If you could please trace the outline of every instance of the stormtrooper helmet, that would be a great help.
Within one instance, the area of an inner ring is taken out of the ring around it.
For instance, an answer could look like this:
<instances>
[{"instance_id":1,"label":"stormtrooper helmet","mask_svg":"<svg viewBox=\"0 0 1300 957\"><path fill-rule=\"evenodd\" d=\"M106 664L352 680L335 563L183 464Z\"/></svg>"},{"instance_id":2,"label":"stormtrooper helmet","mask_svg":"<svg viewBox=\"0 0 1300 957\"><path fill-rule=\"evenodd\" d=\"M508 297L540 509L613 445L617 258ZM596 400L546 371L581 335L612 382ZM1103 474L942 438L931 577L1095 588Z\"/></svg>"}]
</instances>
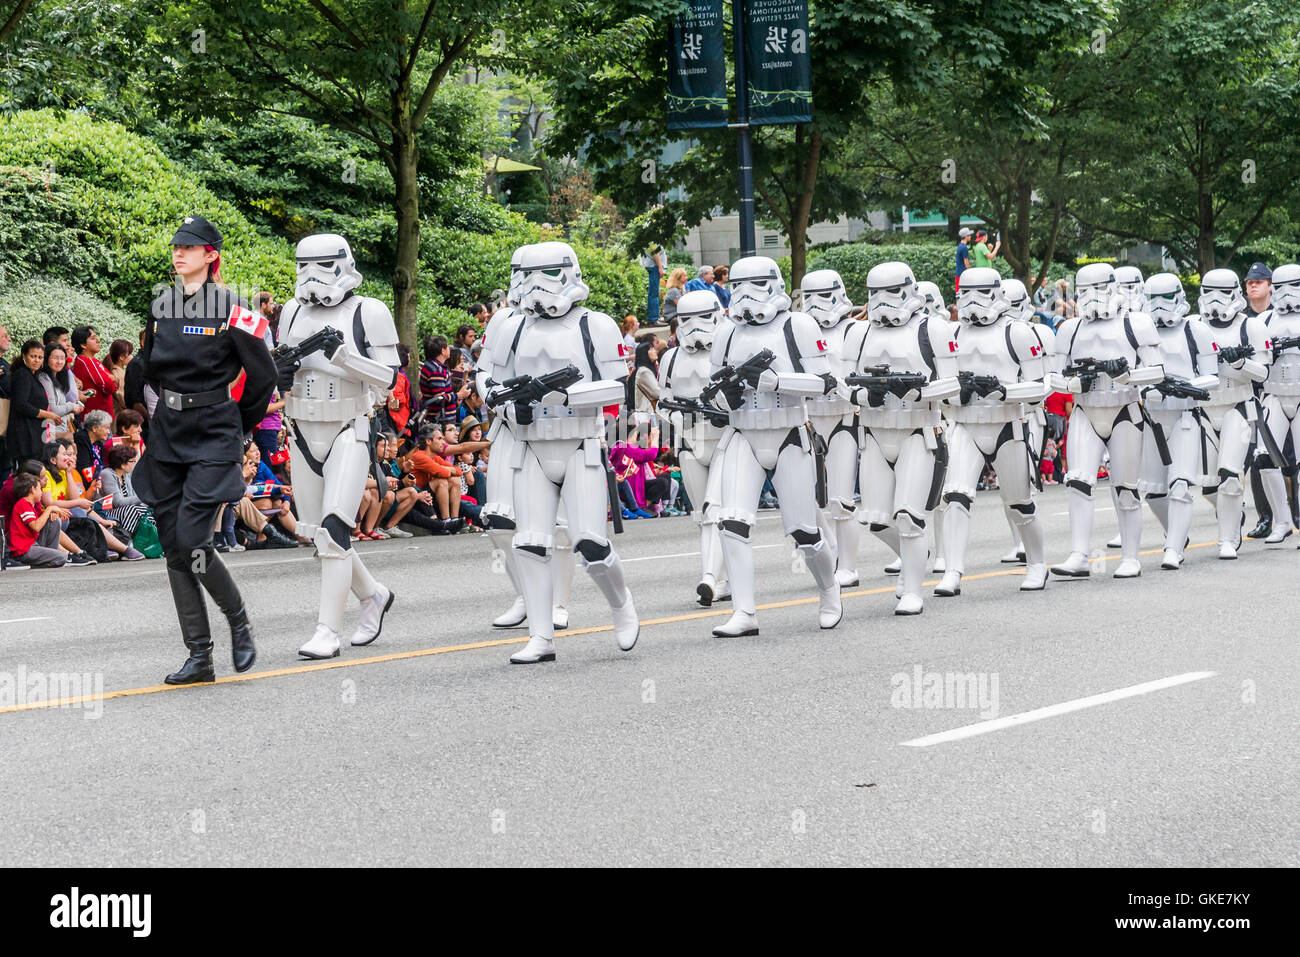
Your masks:
<instances>
[{"instance_id":1,"label":"stormtrooper helmet","mask_svg":"<svg viewBox=\"0 0 1300 957\"><path fill-rule=\"evenodd\" d=\"M919 293L913 271L903 262L885 262L872 267L867 276L868 301L867 306L869 320L879 325L900 326L910 321L917 312L926 307Z\"/></svg>"},{"instance_id":2,"label":"stormtrooper helmet","mask_svg":"<svg viewBox=\"0 0 1300 957\"><path fill-rule=\"evenodd\" d=\"M1092 320L1106 318L1117 308L1116 298L1117 292L1115 273L1113 267L1106 263L1093 263L1081 267L1076 274L1077 309L1079 317L1084 320Z\"/></svg>"},{"instance_id":3,"label":"stormtrooper helmet","mask_svg":"<svg viewBox=\"0 0 1300 957\"><path fill-rule=\"evenodd\" d=\"M1170 327L1177 325L1190 310L1181 281L1175 273L1157 273L1145 281L1144 288L1144 303L1143 310L1150 315L1157 326Z\"/></svg>"},{"instance_id":4,"label":"stormtrooper helmet","mask_svg":"<svg viewBox=\"0 0 1300 957\"><path fill-rule=\"evenodd\" d=\"M1272 291L1271 306L1279 313L1293 313L1300 312L1300 264L1287 264L1278 267L1272 274Z\"/></svg>"},{"instance_id":5,"label":"stormtrooper helmet","mask_svg":"<svg viewBox=\"0 0 1300 957\"><path fill-rule=\"evenodd\" d=\"M725 315L720 301L714 293L708 290L697 290L683 294L678 301L677 310L678 325L676 334L678 342L687 350L692 352L710 347L718 325Z\"/></svg>"},{"instance_id":6,"label":"stormtrooper helmet","mask_svg":"<svg viewBox=\"0 0 1300 957\"><path fill-rule=\"evenodd\" d=\"M1134 266L1119 266L1114 268L1117 291L1124 301L1126 305L1135 310L1140 310L1144 302L1144 280L1140 269Z\"/></svg>"},{"instance_id":7,"label":"stormtrooper helmet","mask_svg":"<svg viewBox=\"0 0 1300 957\"><path fill-rule=\"evenodd\" d=\"M1231 269L1212 269L1202 277L1200 296L1198 302L1199 312L1203 318L1219 323L1226 323L1247 306L1238 276Z\"/></svg>"},{"instance_id":8,"label":"stormtrooper helmet","mask_svg":"<svg viewBox=\"0 0 1300 957\"><path fill-rule=\"evenodd\" d=\"M973 267L963 271L957 296L958 316L961 322L974 325L988 325L997 321L1008 308L1003 298L1000 273L989 267Z\"/></svg>"},{"instance_id":9,"label":"stormtrooper helmet","mask_svg":"<svg viewBox=\"0 0 1300 957\"><path fill-rule=\"evenodd\" d=\"M590 289L583 281L576 253L568 243L551 241L523 247L520 252L520 307L529 315L546 318L561 318L589 296Z\"/></svg>"},{"instance_id":10,"label":"stormtrooper helmet","mask_svg":"<svg viewBox=\"0 0 1300 957\"><path fill-rule=\"evenodd\" d=\"M1008 312L1012 320L1021 321L1029 321L1033 314L1033 307L1027 289L1021 280L1013 278L1008 278L1001 281L1001 294L1004 301L1010 308Z\"/></svg>"},{"instance_id":11,"label":"stormtrooper helmet","mask_svg":"<svg viewBox=\"0 0 1300 957\"><path fill-rule=\"evenodd\" d=\"M785 289L784 280L775 261L768 257L753 256L740 259L730 269L728 282L732 296L729 308L730 315L734 320L753 325L767 324L791 307L791 300Z\"/></svg>"},{"instance_id":12,"label":"stormtrooper helmet","mask_svg":"<svg viewBox=\"0 0 1300 957\"><path fill-rule=\"evenodd\" d=\"M929 281L919 281L917 285L917 293L923 301L929 315L934 318L948 320L949 314L941 289L937 284Z\"/></svg>"},{"instance_id":13,"label":"stormtrooper helmet","mask_svg":"<svg viewBox=\"0 0 1300 957\"><path fill-rule=\"evenodd\" d=\"M803 311L810 315L824 328L834 328L854 308L846 292L844 283L839 273L833 270L817 270L806 274L802 283Z\"/></svg>"},{"instance_id":14,"label":"stormtrooper helmet","mask_svg":"<svg viewBox=\"0 0 1300 957\"><path fill-rule=\"evenodd\" d=\"M510 266L511 272L506 299L506 303L509 307L518 308L522 297L523 279L523 273L521 268L524 252L530 247L526 245L517 248L512 254Z\"/></svg>"},{"instance_id":15,"label":"stormtrooper helmet","mask_svg":"<svg viewBox=\"0 0 1300 957\"><path fill-rule=\"evenodd\" d=\"M362 279L347 241L339 234L317 234L303 238L297 245L295 254L297 271L295 298L303 304L336 305L361 283Z\"/></svg>"}]
</instances>

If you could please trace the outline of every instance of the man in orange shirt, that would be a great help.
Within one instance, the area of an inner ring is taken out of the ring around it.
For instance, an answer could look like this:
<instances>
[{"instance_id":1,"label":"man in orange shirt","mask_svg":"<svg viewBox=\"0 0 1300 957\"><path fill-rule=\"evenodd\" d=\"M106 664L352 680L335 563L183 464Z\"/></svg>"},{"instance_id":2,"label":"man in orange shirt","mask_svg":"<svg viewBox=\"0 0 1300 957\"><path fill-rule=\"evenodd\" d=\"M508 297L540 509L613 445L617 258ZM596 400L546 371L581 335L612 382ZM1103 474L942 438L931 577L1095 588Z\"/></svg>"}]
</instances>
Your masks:
<instances>
[{"instance_id":1,"label":"man in orange shirt","mask_svg":"<svg viewBox=\"0 0 1300 957\"><path fill-rule=\"evenodd\" d=\"M424 429L420 433L421 448L411 454L401 464L403 469L413 474L417 486L429 491L435 501L439 516L448 522L448 530L458 531L465 526L459 518L460 496L459 469L445 458L446 444L442 431L435 426Z\"/></svg>"}]
</instances>

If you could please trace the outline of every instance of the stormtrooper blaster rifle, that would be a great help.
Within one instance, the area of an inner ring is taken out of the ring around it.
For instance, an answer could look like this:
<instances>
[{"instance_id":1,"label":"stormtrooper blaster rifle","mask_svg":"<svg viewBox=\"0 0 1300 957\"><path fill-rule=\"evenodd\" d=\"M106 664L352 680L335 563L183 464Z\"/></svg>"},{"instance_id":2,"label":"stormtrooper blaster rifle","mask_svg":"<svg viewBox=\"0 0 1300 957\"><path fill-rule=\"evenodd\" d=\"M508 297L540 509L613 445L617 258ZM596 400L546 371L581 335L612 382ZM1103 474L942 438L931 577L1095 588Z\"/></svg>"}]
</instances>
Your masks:
<instances>
[{"instance_id":1,"label":"stormtrooper blaster rifle","mask_svg":"<svg viewBox=\"0 0 1300 957\"><path fill-rule=\"evenodd\" d=\"M1255 355L1255 350L1253 346L1248 344L1244 345L1221 347L1218 351L1218 357L1220 361L1230 364L1248 359ZM1274 347L1276 352L1276 343Z\"/></svg>"},{"instance_id":2,"label":"stormtrooper blaster rifle","mask_svg":"<svg viewBox=\"0 0 1300 957\"><path fill-rule=\"evenodd\" d=\"M1088 391L1096 381L1103 374L1116 379L1129 372L1128 360L1124 358L1100 360L1088 357L1081 357L1062 370L1062 375L1068 379L1076 377L1081 381L1084 391Z\"/></svg>"},{"instance_id":3,"label":"stormtrooper blaster rifle","mask_svg":"<svg viewBox=\"0 0 1300 957\"><path fill-rule=\"evenodd\" d=\"M729 416L727 412L714 406L705 404L698 399L688 398L665 398L659 400L658 407L661 411L674 412L702 416L711 424L718 427L725 427L729 421Z\"/></svg>"},{"instance_id":4,"label":"stormtrooper blaster rifle","mask_svg":"<svg viewBox=\"0 0 1300 957\"><path fill-rule=\"evenodd\" d=\"M1152 388L1169 397L1193 399L1201 401L1208 401L1211 397L1209 391L1195 385L1190 381L1180 376L1166 374L1163 380L1154 384Z\"/></svg>"},{"instance_id":5,"label":"stormtrooper blaster rifle","mask_svg":"<svg viewBox=\"0 0 1300 957\"><path fill-rule=\"evenodd\" d=\"M345 340L343 333L329 326L326 326L294 345L280 344L271 353L276 366L278 386L283 392L292 387L292 379L298 370L303 359L317 352L322 352L330 359Z\"/></svg>"},{"instance_id":6,"label":"stormtrooper blaster rifle","mask_svg":"<svg viewBox=\"0 0 1300 957\"><path fill-rule=\"evenodd\" d=\"M583 373L571 362L565 367L539 376L519 375L498 383L491 379L487 380L489 391L485 401L490 408L496 408L506 403L514 403L517 409L540 402L543 396L551 392L566 394L569 387L581 380Z\"/></svg>"},{"instance_id":7,"label":"stormtrooper blaster rifle","mask_svg":"<svg viewBox=\"0 0 1300 957\"><path fill-rule=\"evenodd\" d=\"M776 356L772 350L765 348L737 366L725 365L711 374L709 383L701 391L699 398L704 404L712 404L715 398L721 393L737 392L746 385L754 385L761 374L775 362Z\"/></svg>"},{"instance_id":8,"label":"stormtrooper blaster rifle","mask_svg":"<svg viewBox=\"0 0 1300 957\"><path fill-rule=\"evenodd\" d=\"M1272 340L1272 351L1275 356L1279 353L1287 349L1300 349L1300 336L1294 337L1280 337Z\"/></svg>"},{"instance_id":9,"label":"stormtrooper blaster rifle","mask_svg":"<svg viewBox=\"0 0 1300 957\"><path fill-rule=\"evenodd\" d=\"M870 394L882 395L886 393L891 393L901 398L912 390L921 391L929 382L929 377L919 373L893 373L887 364L865 368L861 374L850 374L843 379L845 385L852 389L864 389Z\"/></svg>"},{"instance_id":10,"label":"stormtrooper blaster rifle","mask_svg":"<svg viewBox=\"0 0 1300 957\"><path fill-rule=\"evenodd\" d=\"M957 374L960 385L960 400L963 405L969 403L973 396L986 397L995 392L1001 391L1005 397L1006 390L996 375L979 374L968 371L962 371Z\"/></svg>"}]
</instances>

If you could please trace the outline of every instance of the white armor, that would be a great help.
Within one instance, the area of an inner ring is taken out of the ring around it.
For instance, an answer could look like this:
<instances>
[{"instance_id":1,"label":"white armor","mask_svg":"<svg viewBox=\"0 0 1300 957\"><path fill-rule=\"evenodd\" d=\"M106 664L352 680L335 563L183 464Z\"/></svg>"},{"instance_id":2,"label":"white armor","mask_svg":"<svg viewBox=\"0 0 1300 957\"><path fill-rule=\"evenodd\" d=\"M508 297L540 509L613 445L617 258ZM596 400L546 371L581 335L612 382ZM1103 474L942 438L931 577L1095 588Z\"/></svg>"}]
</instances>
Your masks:
<instances>
[{"instance_id":1,"label":"white armor","mask_svg":"<svg viewBox=\"0 0 1300 957\"><path fill-rule=\"evenodd\" d=\"M513 605L492 621L493 627L508 629L527 625L526 607L518 582L513 542L516 525L513 501L513 470L510 465L514 455L515 437L512 428L503 415L496 415L484 438L491 442L492 457L486 476L486 500L480 513L493 547L494 559L499 558L515 593ZM511 273L505 307L493 316L484 333L484 345L475 369L475 389L486 400L490 381L500 381L509 376L509 359L524 317L519 308L522 295L523 275L520 267L526 246L516 248L511 259ZM560 631L569 627L568 607L574 572L575 560L561 502L557 519L556 546L552 559L554 586L553 628ZM495 360L494 355L504 356L502 361Z\"/></svg>"},{"instance_id":2,"label":"white armor","mask_svg":"<svg viewBox=\"0 0 1300 957\"><path fill-rule=\"evenodd\" d=\"M510 659L513 664L555 660L553 623L554 587L552 561L558 506L563 498L575 551L613 611L616 644L625 651L634 647L640 626L619 558L605 534L608 501L607 468L602 451L603 406L622 401L627 370L621 336L613 318L582 306L587 294L575 251L566 243L550 242L525 247L520 261L522 326L512 338L514 349L492 354L498 383L514 376L541 376L575 364L582 378L563 393L555 391L504 404L502 413L516 440L508 460L513 474L512 498L517 523L513 541L518 582L526 608L531 640Z\"/></svg>"},{"instance_id":3,"label":"white armor","mask_svg":"<svg viewBox=\"0 0 1300 957\"><path fill-rule=\"evenodd\" d=\"M854 498L859 454L858 431L854 407L836 390L823 396L810 398L808 404L810 421L823 447L828 506L819 512L819 523L825 537L836 545L836 581L843 587L854 587L859 581L856 559L861 528L854 515ZM846 373L843 356L843 346L847 331L855 322L848 317L855 308L847 295L842 277L835 270L818 270L805 275L802 287L804 311L813 317L822 329L822 337L833 374L839 379Z\"/></svg>"},{"instance_id":4,"label":"white armor","mask_svg":"<svg viewBox=\"0 0 1300 957\"><path fill-rule=\"evenodd\" d=\"M283 312L280 337L282 345L293 346L328 326L343 334L343 343L330 355L318 350L303 358L286 399L285 413L292 425L290 452L295 501L298 511L297 533L313 540L323 576L316 634L298 650L301 656L314 659L336 657L340 650L339 632L349 590L361 601L361 619L351 644L368 645L380 632L383 616L394 599L391 591L374 580L351 545L349 533L354 524L371 464L369 416L396 380L398 335L390 311L381 301L351 293L362 280L346 240L337 234L318 234L301 239L296 250L298 278L294 301Z\"/></svg>"},{"instance_id":5,"label":"white armor","mask_svg":"<svg viewBox=\"0 0 1300 957\"><path fill-rule=\"evenodd\" d=\"M1257 453L1257 463L1268 501L1273 513L1273 530L1266 541L1272 543L1280 542L1292 533L1291 512L1282 469L1295 470L1297 463L1297 451L1300 447L1300 367L1300 349L1292 347L1273 353L1267 379L1263 383L1262 415ZM1300 336L1300 264L1286 264L1273 271L1271 309L1261 316L1268 328L1270 342ZM1275 461L1279 453L1282 461Z\"/></svg>"},{"instance_id":6,"label":"white armor","mask_svg":"<svg viewBox=\"0 0 1300 957\"><path fill-rule=\"evenodd\" d=\"M998 272L990 268L978 267L965 270L958 300L960 326L955 335L958 346L956 361L960 372L995 378L999 387L983 396L968 388L948 400L953 427L948 434L949 459L944 492L946 507L943 544L946 571L934 594L942 596L960 595L971 521L971 510L979 478L987 463L995 465L1000 494L1020 530L1027 557L1027 571L1021 590L1041 590L1046 584L1045 540L1032 495L1037 468L1037 451L1033 450L1026 419L1046 396L1047 359L1042 343L1029 324L1016 320L1021 308L1006 298Z\"/></svg>"},{"instance_id":7,"label":"white armor","mask_svg":"<svg viewBox=\"0 0 1300 957\"><path fill-rule=\"evenodd\" d=\"M724 430L703 416L675 411L660 415L672 428L684 485L700 527L701 577L696 590L701 605L708 606L729 593L718 528L717 509L720 491L716 484L721 478L720 456L715 453ZM659 361L660 402L673 399L698 399L712 372L710 352L718 327L726 321L721 302L710 290L686 292L678 301L677 346L666 351Z\"/></svg>"},{"instance_id":8,"label":"white armor","mask_svg":"<svg viewBox=\"0 0 1300 957\"><path fill-rule=\"evenodd\" d=\"M861 458L859 483L862 497L857 518L901 557L896 614L919 614L924 607L920 592L926 557L925 525L940 496L946 453L940 429L939 401L958 392L955 328L948 320L930 319L909 266L896 261L873 266L868 275L868 321L854 324L845 339L844 358L850 374L867 374L872 367L886 366L891 374L920 374L927 382L921 389L906 389L902 395L842 385L842 394L859 408Z\"/></svg>"},{"instance_id":9,"label":"white armor","mask_svg":"<svg viewBox=\"0 0 1300 957\"><path fill-rule=\"evenodd\" d=\"M1181 565L1192 515L1193 489L1202 482L1202 464L1208 441L1195 398L1168 396L1153 388L1144 389L1144 404L1153 432L1158 427L1170 462L1165 463L1160 444L1152 434L1144 442L1139 489L1166 533L1162 568L1177 569ZM1174 273L1154 274L1144 286L1144 309L1156 323L1162 364L1165 374L1187 380L1192 386L1209 390L1218 386L1215 338L1209 327L1197 317L1188 317L1189 307L1180 280Z\"/></svg>"},{"instance_id":10,"label":"white armor","mask_svg":"<svg viewBox=\"0 0 1300 957\"><path fill-rule=\"evenodd\" d=\"M730 270L732 322L719 330L710 352L713 370L739 366L766 348L777 356L772 365L753 380L717 398L731 413L715 454L721 455L717 517L734 610L728 622L712 631L715 636L730 637L758 634L754 588L754 562L751 535L765 476L770 473L778 499L785 532L792 536L820 591L819 625L832 629L842 617L833 546L819 530L817 502L810 492L815 486L814 434L809 426L808 400L828 392L831 379L824 332L815 319L801 312L792 312L781 273L772 259L758 256L739 259Z\"/></svg>"},{"instance_id":11,"label":"white armor","mask_svg":"<svg viewBox=\"0 0 1300 957\"><path fill-rule=\"evenodd\" d=\"M1105 373L1089 376L1070 374L1065 387L1077 397L1069 426L1069 469L1067 473L1072 549L1065 563L1051 567L1054 574L1070 577L1089 577L1090 569L1088 558L1094 510L1092 492L1104 452L1110 452L1110 481L1115 488L1122 557L1113 577L1129 579L1142 573L1138 553L1141 525L1141 502L1138 494L1142 449L1143 424L1139 388L1163 379L1158 336L1150 316L1131 309L1116 289L1114 270L1108 264L1096 263L1083 266L1076 275L1079 317L1062 321L1056 336L1058 363L1063 371L1082 359L1126 361L1127 369L1112 376Z\"/></svg>"},{"instance_id":12,"label":"white armor","mask_svg":"<svg viewBox=\"0 0 1300 957\"><path fill-rule=\"evenodd\" d=\"M1267 379L1271 354L1268 328L1260 317L1245 315L1246 301L1235 273L1228 269L1214 269L1203 275L1199 303L1201 317L1209 326L1219 349L1247 345L1254 349L1254 355L1231 363L1220 360L1218 364L1219 387L1211 391L1211 399L1202 406L1217 443L1209 442L1202 492L1215 505L1219 531L1219 558L1235 559L1241 543L1241 533L1244 520L1244 489L1242 477L1258 414L1254 385ZM1284 521L1290 510L1284 510L1276 517Z\"/></svg>"},{"instance_id":13,"label":"white armor","mask_svg":"<svg viewBox=\"0 0 1300 957\"><path fill-rule=\"evenodd\" d=\"M1138 267L1125 265L1114 267L1115 280L1117 293L1122 297L1125 304L1131 311L1141 312L1145 306L1144 279L1141 271Z\"/></svg>"}]
</instances>

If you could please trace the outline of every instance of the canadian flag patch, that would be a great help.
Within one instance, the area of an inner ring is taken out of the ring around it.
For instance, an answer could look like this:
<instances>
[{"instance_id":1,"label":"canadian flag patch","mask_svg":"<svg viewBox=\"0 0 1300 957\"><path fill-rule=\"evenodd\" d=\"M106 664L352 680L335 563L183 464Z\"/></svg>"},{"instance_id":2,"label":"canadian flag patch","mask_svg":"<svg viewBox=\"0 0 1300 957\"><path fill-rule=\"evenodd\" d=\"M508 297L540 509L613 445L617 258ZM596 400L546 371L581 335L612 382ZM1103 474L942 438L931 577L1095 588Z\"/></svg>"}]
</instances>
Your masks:
<instances>
[{"instance_id":1,"label":"canadian flag patch","mask_svg":"<svg viewBox=\"0 0 1300 957\"><path fill-rule=\"evenodd\" d=\"M1031 348L1031 357L1037 356L1042 350L1041 345L1032 345Z\"/></svg>"},{"instance_id":2,"label":"canadian flag patch","mask_svg":"<svg viewBox=\"0 0 1300 957\"><path fill-rule=\"evenodd\" d=\"M1212 343L1212 349L1217 352L1219 349L1217 342L1213 342L1215 343Z\"/></svg>"},{"instance_id":3,"label":"canadian flag patch","mask_svg":"<svg viewBox=\"0 0 1300 957\"><path fill-rule=\"evenodd\" d=\"M950 340L948 344L950 353L956 353L958 350L957 342L954 340Z\"/></svg>"},{"instance_id":4,"label":"canadian flag patch","mask_svg":"<svg viewBox=\"0 0 1300 957\"><path fill-rule=\"evenodd\" d=\"M618 345L618 355L621 357L626 357L628 354L628 349L624 343L620 342Z\"/></svg>"},{"instance_id":5,"label":"canadian flag patch","mask_svg":"<svg viewBox=\"0 0 1300 957\"><path fill-rule=\"evenodd\" d=\"M817 346L820 351L826 351L828 347L828 342L825 340L817 340Z\"/></svg>"},{"instance_id":6,"label":"canadian flag patch","mask_svg":"<svg viewBox=\"0 0 1300 957\"><path fill-rule=\"evenodd\" d=\"M228 318L227 326L232 329L238 329L259 339L265 338L269 325L267 318L235 303Z\"/></svg>"}]
</instances>

